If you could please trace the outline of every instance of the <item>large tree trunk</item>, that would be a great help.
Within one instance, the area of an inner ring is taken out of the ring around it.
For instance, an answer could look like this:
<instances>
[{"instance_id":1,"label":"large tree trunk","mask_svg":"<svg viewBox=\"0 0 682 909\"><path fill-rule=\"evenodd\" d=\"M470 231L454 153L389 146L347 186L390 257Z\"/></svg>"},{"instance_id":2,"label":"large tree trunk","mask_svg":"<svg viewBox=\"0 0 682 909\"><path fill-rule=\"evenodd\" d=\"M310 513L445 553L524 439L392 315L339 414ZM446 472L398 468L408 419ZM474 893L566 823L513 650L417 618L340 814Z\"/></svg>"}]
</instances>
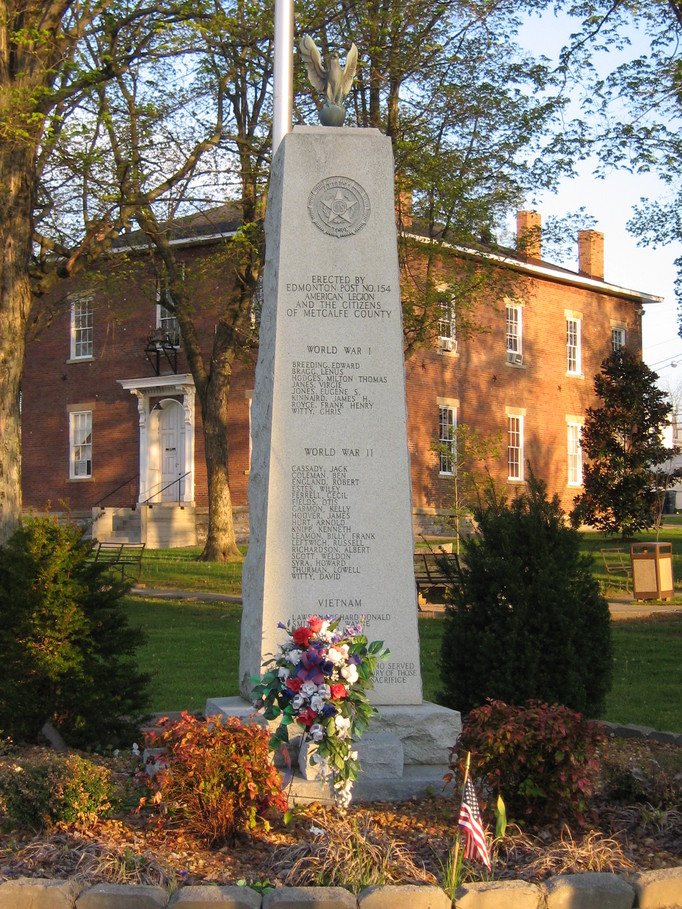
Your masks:
<instances>
[{"instance_id":1,"label":"large tree trunk","mask_svg":"<svg viewBox=\"0 0 682 909\"><path fill-rule=\"evenodd\" d=\"M228 467L228 447L227 420L233 356L226 352L218 361L214 358L202 408L204 426L205 456L207 471L209 503L209 520L207 541L201 558L208 561L224 561L241 559L242 555L236 544Z\"/></svg>"},{"instance_id":2,"label":"large tree trunk","mask_svg":"<svg viewBox=\"0 0 682 909\"><path fill-rule=\"evenodd\" d=\"M21 445L19 400L25 349L25 333L31 305L31 292L29 280L32 228L33 192L33 146L20 141L0 143L0 543L4 543L20 521L22 508L21 475Z\"/></svg>"}]
</instances>

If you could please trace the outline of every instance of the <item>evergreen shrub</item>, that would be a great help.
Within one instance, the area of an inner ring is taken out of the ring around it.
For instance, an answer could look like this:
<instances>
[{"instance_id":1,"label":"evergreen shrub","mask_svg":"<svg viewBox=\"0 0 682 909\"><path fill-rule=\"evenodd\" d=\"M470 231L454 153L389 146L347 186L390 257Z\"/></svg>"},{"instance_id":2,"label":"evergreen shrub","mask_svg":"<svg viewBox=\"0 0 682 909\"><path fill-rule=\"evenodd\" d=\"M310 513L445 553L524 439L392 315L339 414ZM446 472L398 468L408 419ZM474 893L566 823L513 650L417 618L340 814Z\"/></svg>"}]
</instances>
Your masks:
<instances>
[{"instance_id":1,"label":"evergreen shrub","mask_svg":"<svg viewBox=\"0 0 682 909\"><path fill-rule=\"evenodd\" d=\"M463 541L459 569L452 578L451 602L447 605L441 655L442 703L465 713L493 698L518 706L532 699L563 705L597 718L611 684L612 658L609 608L594 577L590 559L579 551L579 533L567 524L557 496L548 501L545 485L531 474L525 492L508 502L489 489L486 500L474 511L479 532Z\"/></svg>"},{"instance_id":2,"label":"evergreen shrub","mask_svg":"<svg viewBox=\"0 0 682 909\"><path fill-rule=\"evenodd\" d=\"M135 720L146 707L148 676L137 669L136 648L143 641L142 631L130 627L121 600L129 588L112 570L91 560L91 543L83 538L81 530L72 524L62 525L49 518L28 519L0 550L0 713L0 729L16 741L39 742L42 727L49 721L69 745L100 748L131 741L137 732Z\"/></svg>"}]
</instances>

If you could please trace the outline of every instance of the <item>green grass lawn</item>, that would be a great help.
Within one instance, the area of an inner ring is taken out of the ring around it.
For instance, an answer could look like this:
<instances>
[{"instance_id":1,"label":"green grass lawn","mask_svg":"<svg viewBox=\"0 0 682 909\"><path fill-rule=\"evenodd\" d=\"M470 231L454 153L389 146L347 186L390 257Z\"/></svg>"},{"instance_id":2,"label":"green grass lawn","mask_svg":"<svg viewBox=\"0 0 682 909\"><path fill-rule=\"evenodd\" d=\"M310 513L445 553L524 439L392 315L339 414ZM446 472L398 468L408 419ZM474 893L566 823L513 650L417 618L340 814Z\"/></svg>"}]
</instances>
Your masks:
<instances>
[{"instance_id":1,"label":"green grass lawn","mask_svg":"<svg viewBox=\"0 0 682 909\"><path fill-rule=\"evenodd\" d=\"M156 712L182 710L203 711L207 697L233 695L238 694L238 669L240 640L241 608L237 606L196 601L181 601L129 597L125 602L131 625L144 629L148 639L138 650L140 667L151 674L151 711Z\"/></svg>"},{"instance_id":2,"label":"green grass lawn","mask_svg":"<svg viewBox=\"0 0 682 909\"><path fill-rule=\"evenodd\" d=\"M128 614L133 625L144 627L149 639L139 650L140 665L152 674L151 711L158 712L181 710L202 711L207 698L237 695L241 608L235 606L190 600L178 601L131 597L126 600ZM614 661L614 681L603 718L615 722L639 724L665 730L682 731L682 616L613 623ZM440 687L439 669L441 640L445 621L438 618L419 619L422 672L425 700L435 701Z\"/></svg>"},{"instance_id":3,"label":"green grass lawn","mask_svg":"<svg viewBox=\"0 0 682 909\"><path fill-rule=\"evenodd\" d=\"M612 637L614 648L614 669L613 686L606 703L605 718L615 722L643 725L670 731L682 732L682 615L678 614L664 619L659 616L652 619L612 623Z\"/></svg>"},{"instance_id":4,"label":"green grass lawn","mask_svg":"<svg viewBox=\"0 0 682 909\"><path fill-rule=\"evenodd\" d=\"M199 561L200 546L166 550L145 550L142 561L142 572L139 584L150 589L165 589L188 590L240 595L242 563L213 563ZM246 547L241 549L245 553Z\"/></svg>"},{"instance_id":5,"label":"green grass lawn","mask_svg":"<svg viewBox=\"0 0 682 909\"><path fill-rule=\"evenodd\" d=\"M682 600L682 523L678 516L665 517L663 525L658 533L654 531L639 532L635 537L624 540L618 536L608 535L594 531L586 531L581 534L581 550L592 557L594 573L606 591L607 576L600 551L603 548L622 548L629 554L631 542L664 542L672 544L673 560L673 575L675 587L681 591L679 595ZM607 594L617 593L621 596L628 595L624 590L609 590Z\"/></svg>"}]
</instances>

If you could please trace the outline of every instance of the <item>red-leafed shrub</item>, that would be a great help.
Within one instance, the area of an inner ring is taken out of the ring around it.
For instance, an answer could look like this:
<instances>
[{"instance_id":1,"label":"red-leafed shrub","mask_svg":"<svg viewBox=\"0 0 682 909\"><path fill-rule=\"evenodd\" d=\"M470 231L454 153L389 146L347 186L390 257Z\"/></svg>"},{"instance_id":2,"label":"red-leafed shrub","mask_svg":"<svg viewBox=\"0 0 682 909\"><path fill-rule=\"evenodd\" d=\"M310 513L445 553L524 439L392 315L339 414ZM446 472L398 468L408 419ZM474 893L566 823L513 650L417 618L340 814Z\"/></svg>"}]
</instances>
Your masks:
<instances>
[{"instance_id":1,"label":"red-leafed shrub","mask_svg":"<svg viewBox=\"0 0 682 909\"><path fill-rule=\"evenodd\" d=\"M233 717L224 722L217 718L200 719L183 712L181 719L173 722L165 720L145 738L147 747L155 751L158 768L151 778L150 785L154 792L153 800L168 823L177 823L214 845L233 844L237 830L262 826L269 830L268 814L286 809L286 795L282 792L280 775L270 761L268 731L255 723L243 724Z\"/></svg>"},{"instance_id":2,"label":"red-leafed shrub","mask_svg":"<svg viewBox=\"0 0 682 909\"><path fill-rule=\"evenodd\" d=\"M481 777L495 798L501 793L507 808L508 816L517 820L531 817L535 820L563 818L581 823L585 820L588 800L594 792L595 779L599 768L599 755L607 740L599 725L562 706L530 701L527 706L510 706L500 701L491 701L468 714L462 734L451 754L451 765L464 763L467 752L471 753L471 772L474 777Z\"/></svg>"}]
</instances>

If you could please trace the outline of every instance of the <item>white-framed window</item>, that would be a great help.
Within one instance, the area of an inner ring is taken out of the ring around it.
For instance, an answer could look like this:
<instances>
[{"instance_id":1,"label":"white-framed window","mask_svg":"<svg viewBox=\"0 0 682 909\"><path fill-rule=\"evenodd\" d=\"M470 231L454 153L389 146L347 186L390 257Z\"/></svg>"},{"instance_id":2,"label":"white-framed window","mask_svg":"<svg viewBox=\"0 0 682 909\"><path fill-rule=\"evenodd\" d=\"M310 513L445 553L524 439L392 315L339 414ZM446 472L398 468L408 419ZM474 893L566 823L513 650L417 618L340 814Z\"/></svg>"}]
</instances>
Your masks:
<instances>
[{"instance_id":1,"label":"white-framed window","mask_svg":"<svg viewBox=\"0 0 682 909\"><path fill-rule=\"evenodd\" d=\"M522 335L522 306L507 303L506 308L506 352L507 362L515 364L521 364L523 360Z\"/></svg>"},{"instance_id":2,"label":"white-framed window","mask_svg":"<svg viewBox=\"0 0 682 909\"><path fill-rule=\"evenodd\" d=\"M70 356L71 360L88 359L93 358L93 318L92 299L88 297L82 297L71 301L70 338Z\"/></svg>"},{"instance_id":3,"label":"white-framed window","mask_svg":"<svg viewBox=\"0 0 682 909\"><path fill-rule=\"evenodd\" d=\"M524 417L520 414L507 414L507 449L508 471L508 479L514 481L523 481L524 477L523 456L523 431Z\"/></svg>"},{"instance_id":4,"label":"white-framed window","mask_svg":"<svg viewBox=\"0 0 682 909\"><path fill-rule=\"evenodd\" d=\"M568 485L575 487L582 486L583 478L583 467L581 438L582 434L582 423L568 420L567 423L567 446L568 468Z\"/></svg>"},{"instance_id":5,"label":"white-framed window","mask_svg":"<svg viewBox=\"0 0 682 909\"><path fill-rule=\"evenodd\" d=\"M450 404L439 403L439 472L443 475L453 475L456 456L457 407Z\"/></svg>"},{"instance_id":6,"label":"white-framed window","mask_svg":"<svg viewBox=\"0 0 682 909\"><path fill-rule=\"evenodd\" d=\"M567 358L567 373L571 375L580 375L582 367L581 364L581 320L573 316L566 317L566 336Z\"/></svg>"},{"instance_id":7,"label":"white-framed window","mask_svg":"<svg viewBox=\"0 0 682 909\"><path fill-rule=\"evenodd\" d=\"M82 411L73 411L69 413L69 474L71 479L92 478L92 410L86 410Z\"/></svg>"},{"instance_id":8,"label":"white-framed window","mask_svg":"<svg viewBox=\"0 0 682 909\"><path fill-rule=\"evenodd\" d=\"M626 343L626 331L624 327L612 327L611 334L612 351L617 351L624 347Z\"/></svg>"},{"instance_id":9,"label":"white-framed window","mask_svg":"<svg viewBox=\"0 0 682 909\"><path fill-rule=\"evenodd\" d=\"M455 308L455 301L454 297L448 297L440 300L439 303L440 310L438 324L438 338L439 348L442 350L456 351L456 331Z\"/></svg>"},{"instance_id":10,"label":"white-framed window","mask_svg":"<svg viewBox=\"0 0 682 909\"><path fill-rule=\"evenodd\" d=\"M179 323L174 313L173 300L168 287L167 277L157 281L156 326L157 330L167 337L171 344L175 347L180 347L181 341L181 336ZM181 274L184 281L184 263L181 266Z\"/></svg>"}]
</instances>

